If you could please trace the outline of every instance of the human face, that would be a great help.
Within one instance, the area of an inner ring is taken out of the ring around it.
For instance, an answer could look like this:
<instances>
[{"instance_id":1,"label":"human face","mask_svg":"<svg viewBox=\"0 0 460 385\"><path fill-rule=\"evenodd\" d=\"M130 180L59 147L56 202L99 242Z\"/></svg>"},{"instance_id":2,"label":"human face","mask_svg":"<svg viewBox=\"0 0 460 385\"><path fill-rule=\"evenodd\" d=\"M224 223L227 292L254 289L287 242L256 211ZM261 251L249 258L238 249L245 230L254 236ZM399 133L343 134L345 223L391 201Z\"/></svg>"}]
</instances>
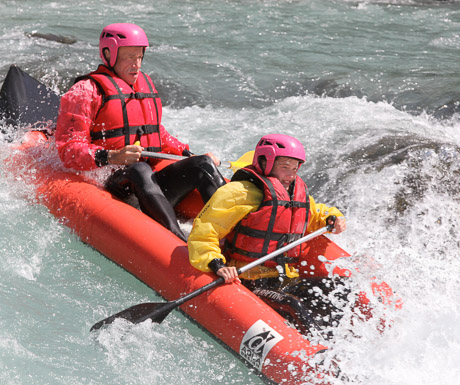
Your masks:
<instances>
[{"instance_id":1,"label":"human face","mask_svg":"<svg viewBox=\"0 0 460 385\"><path fill-rule=\"evenodd\" d=\"M277 157L274 163L273 167L271 171L270 176L276 177L287 190L291 184L295 179L297 172L299 168L299 161L295 159L287 157Z\"/></svg>"},{"instance_id":2,"label":"human face","mask_svg":"<svg viewBox=\"0 0 460 385\"><path fill-rule=\"evenodd\" d=\"M137 80L141 66L144 52L144 48L142 47L126 46L128 47L120 47L118 50L117 60L114 67L114 70L117 75L127 83L130 85L134 85Z\"/></svg>"}]
</instances>

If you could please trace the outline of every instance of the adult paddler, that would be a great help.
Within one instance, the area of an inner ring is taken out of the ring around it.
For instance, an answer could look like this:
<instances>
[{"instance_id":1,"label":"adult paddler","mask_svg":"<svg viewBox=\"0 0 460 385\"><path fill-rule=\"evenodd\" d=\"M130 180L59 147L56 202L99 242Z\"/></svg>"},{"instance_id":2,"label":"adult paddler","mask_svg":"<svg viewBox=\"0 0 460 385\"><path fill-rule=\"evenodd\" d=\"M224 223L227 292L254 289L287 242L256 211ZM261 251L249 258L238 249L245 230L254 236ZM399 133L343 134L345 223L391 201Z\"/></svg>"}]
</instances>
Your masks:
<instances>
[{"instance_id":1,"label":"adult paddler","mask_svg":"<svg viewBox=\"0 0 460 385\"><path fill-rule=\"evenodd\" d=\"M56 143L59 155L65 166L77 170L89 170L110 165L123 165L107 179L106 187L110 192L123 199L133 193L137 197L141 210L185 241L186 238L179 226L173 207L196 187L205 203L225 181L217 169L219 161L212 153L200 156L192 156L188 146L169 134L161 124L162 112L162 103L150 76L140 70L145 51L149 44L145 32L138 25L127 23L118 23L106 26L100 35L99 50L103 63L95 71L76 79L75 83L61 99L56 131ZM142 150L189 156L157 172L150 167L156 164L141 158Z\"/></svg>"}]
</instances>

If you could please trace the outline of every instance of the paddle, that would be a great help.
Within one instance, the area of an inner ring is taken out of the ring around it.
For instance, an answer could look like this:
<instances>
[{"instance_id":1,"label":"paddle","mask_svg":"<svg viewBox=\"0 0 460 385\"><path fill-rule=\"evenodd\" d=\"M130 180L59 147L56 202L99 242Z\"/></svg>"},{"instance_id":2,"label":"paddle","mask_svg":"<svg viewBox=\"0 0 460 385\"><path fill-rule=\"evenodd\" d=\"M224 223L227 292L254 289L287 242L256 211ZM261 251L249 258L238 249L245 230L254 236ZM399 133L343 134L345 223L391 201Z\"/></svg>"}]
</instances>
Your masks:
<instances>
[{"instance_id":1,"label":"paddle","mask_svg":"<svg viewBox=\"0 0 460 385\"><path fill-rule=\"evenodd\" d=\"M238 169L248 165L252 164L254 153L254 151L250 151L242 155L237 161L221 161L220 166L228 168L231 168L233 172L237 171ZM142 151L141 155L144 157L155 158L159 159L180 160L185 159L188 157L171 154L159 153L154 152Z\"/></svg>"},{"instance_id":2,"label":"paddle","mask_svg":"<svg viewBox=\"0 0 460 385\"><path fill-rule=\"evenodd\" d=\"M222 276L220 278L186 295L175 300L164 303L144 303L133 306L107 318L98 322L91 327L90 331L96 330L107 324L110 324L120 317L136 324L144 321L150 318L154 323L161 323L172 310L177 307L201 294L214 288L226 282ZM239 275L285 252L326 232L332 230L334 224L330 224L283 247L238 269Z\"/></svg>"}]
</instances>

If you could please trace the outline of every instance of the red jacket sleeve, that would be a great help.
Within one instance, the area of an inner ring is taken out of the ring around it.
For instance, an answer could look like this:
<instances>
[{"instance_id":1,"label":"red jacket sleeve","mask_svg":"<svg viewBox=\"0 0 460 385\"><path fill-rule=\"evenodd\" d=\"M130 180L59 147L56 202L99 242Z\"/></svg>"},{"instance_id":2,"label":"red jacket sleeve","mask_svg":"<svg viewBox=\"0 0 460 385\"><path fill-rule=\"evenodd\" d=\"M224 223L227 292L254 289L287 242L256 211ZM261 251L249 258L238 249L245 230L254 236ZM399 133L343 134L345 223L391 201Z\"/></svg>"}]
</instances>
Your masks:
<instances>
[{"instance_id":1,"label":"red jacket sleeve","mask_svg":"<svg viewBox=\"0 0 460 385\"><path fill-rule=\"evenodd\" d=\"M76 83L66 94L62 96L57 121L56 133L55 134L56 146L60 157L65 167L80 170L89 170L97 168L94 158L96 151L102 147L91 143L90 131L92 123L102 102L102 97L94 82L88 79Z\"/></svg>"}]
</instances>

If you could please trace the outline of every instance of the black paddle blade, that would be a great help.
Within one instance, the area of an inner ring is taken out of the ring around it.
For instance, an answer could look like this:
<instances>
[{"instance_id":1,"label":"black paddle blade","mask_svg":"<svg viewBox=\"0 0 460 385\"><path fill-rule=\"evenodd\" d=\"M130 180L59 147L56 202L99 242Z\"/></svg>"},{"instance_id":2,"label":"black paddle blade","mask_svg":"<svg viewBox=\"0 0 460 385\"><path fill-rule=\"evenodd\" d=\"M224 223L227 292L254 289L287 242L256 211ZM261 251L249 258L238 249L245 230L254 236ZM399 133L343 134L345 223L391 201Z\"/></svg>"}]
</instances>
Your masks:
<instances>
[{"instance_id":1,"label":"black paddle blade","mask_svg":"<svg viewBox=\"0 0 460 385\"><path fill-rule=\"evenodd\" d=\"M9 70L0 91L0 117L6 118L6 124L11 124L15 126L19 124L26 125L34 125L38 122L56 122L60 102L60 98L57 94L40 82L32 77L16 66L12 65Z\"/></svg>"},{"instance_id":2,"label":"black paddle blade","mask_svg":"<svg viewBox=\"0 0 460 385\"><path fill-rule=\"evenodd\" d=\"M144 303L133 306L98 322L91 327L90 331L98 330L103 326L113 323L116 319L121 318L125 319L135 324L142 322L150 318L154 323L161 323L171 311L173 309L177 306L174 302L167 302L165 303Z\"/></svg>"}]
</instances>

